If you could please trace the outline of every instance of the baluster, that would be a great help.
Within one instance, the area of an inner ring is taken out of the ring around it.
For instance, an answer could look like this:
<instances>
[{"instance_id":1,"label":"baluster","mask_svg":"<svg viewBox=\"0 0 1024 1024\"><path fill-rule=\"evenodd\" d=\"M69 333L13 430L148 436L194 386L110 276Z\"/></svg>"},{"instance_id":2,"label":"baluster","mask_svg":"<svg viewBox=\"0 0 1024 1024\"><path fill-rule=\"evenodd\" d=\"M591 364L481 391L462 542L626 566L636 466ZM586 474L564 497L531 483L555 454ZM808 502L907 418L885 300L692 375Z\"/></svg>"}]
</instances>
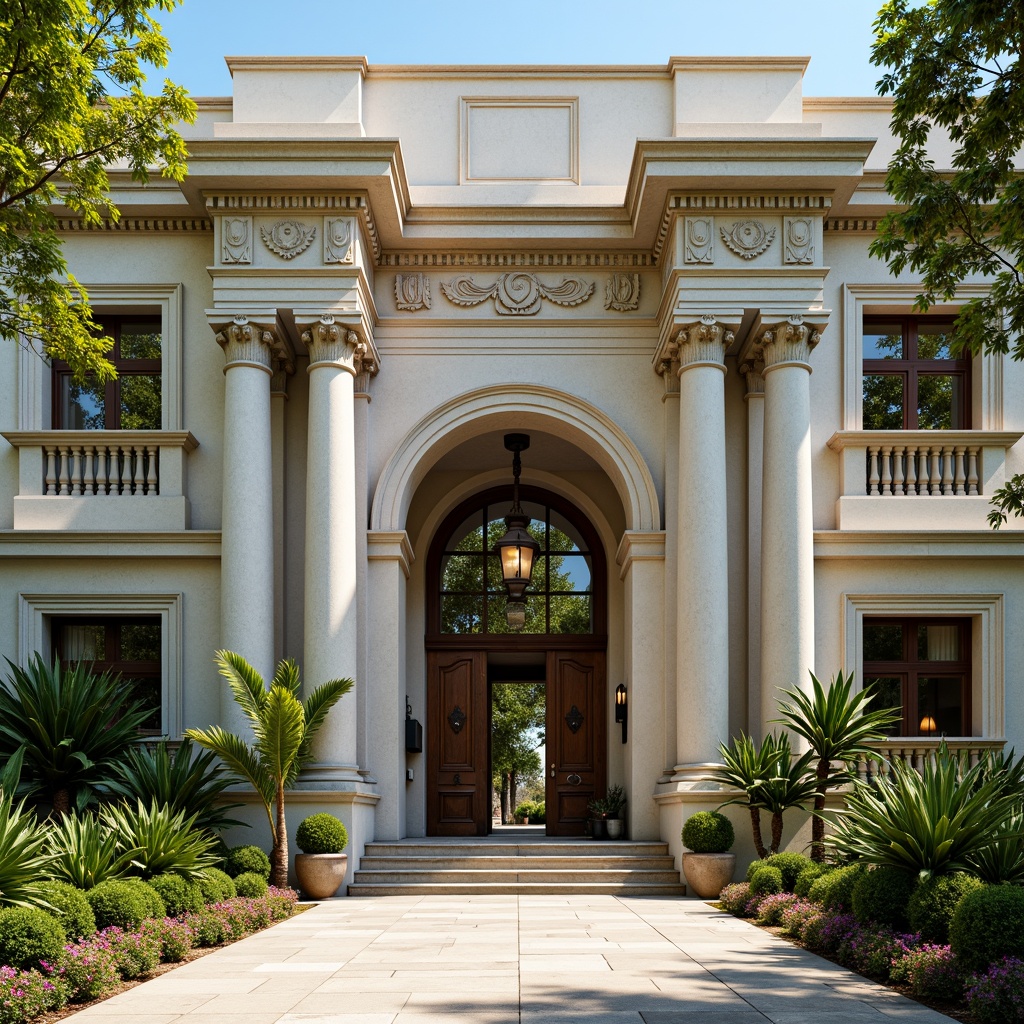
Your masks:
<instances>
[{"instance_id":1,"label":"baluster","mask_svg":"<svg viewBox=\"0 0 1024 1024\"><path fill-rule=\"evenodd\" d=\"M931 461L930 468L930 493L933 495L940 495L942 474L941 470L942 452L940 446L932 446L930 450Z\"/></svg>"},{"instance_id":2,"label":"baluster","mask_svg":"<svg viewBox=\"0 0 1024 1024\"><path fill-rule=\"evenodd\" d=\"M889 444L881 447L881 495L892 495L892 476L890 459L893 448Z\"/></svg>"},{"instance_id":3,"label":"baluster","mask_svg":"<svg viewBox=\"0 0 1024 1024\"><path fill-rule=\"evenodd\" d=\"M967 491L968 495L979 495L979 490L978 485L979 481L978 464L978 454L979 448L976 446L970 446L968 450Z\"/></svg>"},{"instance_id":4,"label":"baluster","mask_svg":"<svg viewBox=\"0 0 1024 1024\"><path fill-rule=\"evenodd\" d=\"M59 475L59 483L58 494L63 495L69 495L71 492L71 481L69 470L70 453L68 449L62 447L59 451L60 464Z\"/></svg>"},{"instance_id":5,"label":"baluster","mask_svg":"<svg viewBox=\"0 0 1024 1024\"><path fill-rule=\"evenodd\" d=\"M57 487L56 454L56 448L52 446L45 446L45 462L44 493L47 495L54 495L58 494Z\"/></svg>"},{"instance_id":6,"label":"baluster","mask_svg":"<svg viewBox=\"0 0 1024 1024\"><path fill-rule=\"evenodd\" d=\"M129 484L129 490L132 495L137 495L142 496L143 492L142 459L142 449L137 446L129 446L127 450L126 459L130 467Z\"/></svg>"},{"instance_id":7,"label":"baluster","mask_svg":"<svg viewBox=\"0 0 1024 1024\"><path fill-rule=\"evenodd\" d=\"M926 495L930 493L929 480L930 480L929 473L928 446L922 445L918 450L918 495Z\"/></svg>"},{"instance_id":8,"label":"baluster","mask_svg":"<svg viewBox=\"0 0 1024 1024\"><path fill-rule=\"evenodd\" d=\"M116 456L112 457L110 445L102 445L97 447L97 493L105 495L110 493L112 475L111 470L112 462L116 467Z\"/></svg>"},{"instance_id":9,"label":"baluster","mask_svg":"<svg viewBox=\"0 0 1024 1024\"><path fill-rule=\"evenodd\" d=\"M878 460L879 446L869 446L868 450L869 454L868 491L869 495L879 495L879 479Z\"/></svg>"},{"instance_id":10,"label":"baluster","mask_svg":"<svg viewBox=\"0 0 1024 1024\"><path fill-rule=\"evenodd\" d=\"M131 446L127 445L118 445L118 454L120 462L120 473L118 493L123 495L127 495L131 494Z\"/></svg>"},{"instance_id":11,"label":"baluster","mask_svg":"<svg viewBox=\"0 0 1024 1024\"><path fill-rule=\"evenodd\" d=\"M907 447L906 452L906 494L911 495L917 495L918 491L917 484L917 452L916 448Z\"/></svg>"},{"instance_id":12,"label":"baluster","mask_svg":"<svg viewBox=\"0 0 1024 1024\"><path fill-rule=\"evenodd\" d=\"M954 449L955 466L953 486L955 495L966 495L966 490L965 486L966 480L966 476L964 463L965 447L961 445Z\"/></svg>"},{"instance_id":13,"label":"baluster","mask_svg":"<svg viewBox=\"0 0 1024 1024\"><path fill-rule=\"evenodd\" d=\"M953 482L953 450L951 445L943 445L941 453L942 475L942 495L954 495Z\"/></svg>"},{"instance_id":14,"label":"baluster","mask_svg":"<svg viewBox=\"0 0 1024 1024\"><path fill-rule=\"evenodd\" d=\"M904 452L907 450L901 446L893 448L893 482L892 489L894 494L899 495L904 494Z\"/></svg>"},{"instance_id":15,"label":"baluster","mask_svg":"<svg viewBox=\"0 0 1024 1024\"><path fill-rule=\"evenodd\" d=\"M158 475L158 450L156 445L150 445L147 449L148 459L146 494L155 495L158 493L159 480Z\"/></svg>"},{"instance_id":16,"label":"baluster","mask_svg":"<svg viewBox=\"0 0 1024 1024\"><path fill-rule=\"evenodd\" d=\"M86 445L83 450L84 457L83 476L83 490L85 495L93 495L95 492L95 475L96 447L92 445Z\"/></svg>"}]
</instances>

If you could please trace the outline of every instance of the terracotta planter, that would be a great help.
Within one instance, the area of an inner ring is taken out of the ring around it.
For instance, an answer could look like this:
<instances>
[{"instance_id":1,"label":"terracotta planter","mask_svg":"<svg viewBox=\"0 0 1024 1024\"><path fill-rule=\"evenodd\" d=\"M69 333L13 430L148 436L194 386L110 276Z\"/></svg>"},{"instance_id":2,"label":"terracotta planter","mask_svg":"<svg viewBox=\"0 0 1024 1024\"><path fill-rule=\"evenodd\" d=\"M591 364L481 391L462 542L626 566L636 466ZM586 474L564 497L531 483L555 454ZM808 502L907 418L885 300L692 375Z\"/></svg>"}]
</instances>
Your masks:
<instances>
[{"instance_id":1,"label":"terracotta planter","mask_svg":"<svg viewBox=\"0 0 1024 1024\"><path fill-rule=\"evenodd\" d=\"M731 853L683 853L683 871L688 888L695 895L703 899L716 899L720 894L722 889L732 881L736 863L736 855Z\"/></svg>"},{"instance_id":2,"label":"terracotta planter","mask_svg":"<svg viewBox=\"0 0 1024 1024\"><path fill-rule=\"evenodd\" d=\"M295 854L295 871L299 887L309 899L326 899L334 896L344 881L347 867L347 855L343 853L337 854Z\"/></svg>"},{"instance_id":3,"label":"terracotta planter","mask_svg":"<svg viewBox=\"0 0 1024 1024\"><path fill-rule=\"evenodd\" d=\"M606 827L609 839L617 840L621 838L623 834L623 828L624 824L622 819L614 818L606 819Z\"/></svg>"}]
</instances>

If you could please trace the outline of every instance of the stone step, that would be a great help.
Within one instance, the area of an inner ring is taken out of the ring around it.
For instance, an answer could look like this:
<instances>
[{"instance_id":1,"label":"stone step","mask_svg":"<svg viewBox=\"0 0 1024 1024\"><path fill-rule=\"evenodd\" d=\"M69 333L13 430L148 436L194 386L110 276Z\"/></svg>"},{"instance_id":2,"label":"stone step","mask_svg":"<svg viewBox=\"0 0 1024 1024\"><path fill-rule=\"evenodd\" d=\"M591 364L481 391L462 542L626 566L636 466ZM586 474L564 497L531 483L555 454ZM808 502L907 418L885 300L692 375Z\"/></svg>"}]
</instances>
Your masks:
<instances>
[{"instance_id":1,"label":"stone step","mask_svg":"<svg viewBox=\"0 0 1024 1024\"><path fill-rule=\"evenodd\" d=\"M682 884L639 884L630 882L606 883L499 882L485 883L461 881L456 883L406 883L372 884L353 883L348 886L348 894L353 897L372 896L474 895L604 895L627 896L686 896L686 887Z\"/></svg>"},{"instance_id":2,"label":"stone step","mask_svg":"<svg viewBox=\"0 0 1024 1024\"><path fill-rule=\"evenodd\" d=\"M357 884L429 883L454 884L464 881L469 884L482 883L520 882L555 883L616 883L679 884L679 874L673 870L588 869L573 870L490 870L446 869L390 870L364 869L362 864L353 877Z\"/></svg>"},{"instance_id":3,"label":"stone step","mask_svg":"<svg viewBox=\"0 0 1024 1024\"><path fill-rule=\"evenodd\" d=\"M495 856L518 857L540 857L559 856L571 858L613 856L664 856L668 854L668 844L663 842L578 840L574 841L540 841L516 843L500 842L482 838L477 840L433 842L429 840L404 840L397 842L376 841L367 843L364 856L397 856L488 857Z\"/></svg>"},{"instance_id":4,"label":"stone step","mask_svg":"<svg viewBox=\"0 0 1024 1024\"><path fill-rule=\"evenodd\" d=\"M365 853L360 863L360 870L390 870L421 869L512 870L526 871L535 869L554 870L577 870L581 863L580 858L573 857L467 856L454 857L436 854L434 850L429 855L417 856L381 856ZM672 855L636 857L632 856L587 858L587 868L662 870L673 870L674 863Z\"/></svg>"}]
</instances>

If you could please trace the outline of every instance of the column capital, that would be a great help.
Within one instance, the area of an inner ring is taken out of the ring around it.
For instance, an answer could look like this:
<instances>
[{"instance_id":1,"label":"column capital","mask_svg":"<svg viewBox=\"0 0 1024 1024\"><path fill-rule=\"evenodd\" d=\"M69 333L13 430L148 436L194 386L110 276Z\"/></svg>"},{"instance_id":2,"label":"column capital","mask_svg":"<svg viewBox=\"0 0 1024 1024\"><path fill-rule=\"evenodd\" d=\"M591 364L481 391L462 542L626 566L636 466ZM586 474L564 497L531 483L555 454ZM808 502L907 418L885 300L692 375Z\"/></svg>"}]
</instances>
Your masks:
<instances>
[{"instance_id":1,"label":"column capital","mask_svg":"<svg viewBox=\"0 0 1024 1024\"><path fill-rule=\"evenodd\" d=\"M357 377L363 374L376 375L379 369L379 358L372 341L365 340L345 323L338 322L333 314L323 314L319 318L300 327L302 340L308 350L310 362L308 369L312 370L319 365L328 364L343 369Z\"/></svg>"},{"instance_id":2,"label":"column capital","mask_svg":"<svg viewBox=\"0 0 1024 1024\"><path fill-rule=\"evenodd\" d=\"M744 377L746 386L745 399L754 396L764 396L764 371L765 365L763 352L759 346L753 350L740 362L739 369L740 374Z\"/></svg>"},{"instance_id":3,"label":"column capital","mask_svg":"<svg viewBox=\"0 0 1024 1024\"><path fill-rule=\"evenodd\" d=\"M689 322L677 323L679 330L674 339L678 348L678 371L680 375L691 367L701 365L713 365L725 371L724 360L725 352L734 339L734 325L720 322L714 314L705 314Z\"/></svg>"},{"instance_id":4,"label":"column capital","mask_svg":"<svg viewBox=\"0 0 1024 1024\"><path fill-rule=\"evenodd\" d=\"M289 374L295 373L294 351L286 333L277 318L276 310L250 315L243 313L235 315L228 320L225 313L208 309L207 316L216 340L225 352L225 372L234 365L246 365L260 368L271 374L278 370Z\"/></svg>"},{"instance_id":5,"label":"column capital","mask_svg":"<svg viewBox=\"0 0 1024 1024\"><path fill-rule=\"evenodd\" d=\"M820 341L821 333L827 324L827 320L813 319L797 314L781 319L762 320L757 332L756 343L762 353L765 373L782 364L800 365L810 371L809 359L812 350Z\"/></svg>"}]
</instances>

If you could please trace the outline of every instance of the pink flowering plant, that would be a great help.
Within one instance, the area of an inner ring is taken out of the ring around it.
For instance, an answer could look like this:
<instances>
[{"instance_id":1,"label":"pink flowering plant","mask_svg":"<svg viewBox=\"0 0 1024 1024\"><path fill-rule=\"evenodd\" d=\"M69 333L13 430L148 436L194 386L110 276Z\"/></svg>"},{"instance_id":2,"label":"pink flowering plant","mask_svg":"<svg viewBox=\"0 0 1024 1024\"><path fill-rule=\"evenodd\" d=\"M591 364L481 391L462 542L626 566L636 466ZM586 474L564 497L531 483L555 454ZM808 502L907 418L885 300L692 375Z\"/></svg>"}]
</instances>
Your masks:
<instances>
[{"instance_id":1,"label":"pink flowering plant","mask_svg":"<svg viewBox=\"0 0 1024 1024\"><path fill-rule=\"evenodd\" d=\"M21 1024L43 1013L63 1007L68 1002L68 988L62 980L49 977L37 970L20 970L3 965L0 969L0 1024Z\"/></svg>"},{"instance_id":2,"label":"pink flowering plant","mask_svg":"<svg viewBox=\"0 0 1024 1024\"><path fill-rule=\"evenodd\" d=\"M1024 1020L1024 960L1011 957L1006 957L991 966L986 973L970 977L966 994L966 1003L975 1020L980 1024L1021 1024Z\"/></svg>"},{"instance_id":3,"label":"pink flowering plant","mask_svg":"<svg viewBox=\"0 0 1024 1024\"><path fill-rule=\"evenodd\" d=\"M956 1003L962 998L964 990L964 979L949 945L922 944L893 962L889 978L894 982L908 984L915 995L930 997Z\"/></svg>"},{"instance_id":4,"label":"pink flowering plant","mask_svg":"<svg viewBox=\"0 0 1024 1024\"><path fill-rule=\"evenodd\" d=\"M758 909L757 919L759 923L771 926L777 926L781 924L783 911L797 903L800 898L791 893L779 893L766 896L760 902Z\"/></svg>"}]
</instances>

